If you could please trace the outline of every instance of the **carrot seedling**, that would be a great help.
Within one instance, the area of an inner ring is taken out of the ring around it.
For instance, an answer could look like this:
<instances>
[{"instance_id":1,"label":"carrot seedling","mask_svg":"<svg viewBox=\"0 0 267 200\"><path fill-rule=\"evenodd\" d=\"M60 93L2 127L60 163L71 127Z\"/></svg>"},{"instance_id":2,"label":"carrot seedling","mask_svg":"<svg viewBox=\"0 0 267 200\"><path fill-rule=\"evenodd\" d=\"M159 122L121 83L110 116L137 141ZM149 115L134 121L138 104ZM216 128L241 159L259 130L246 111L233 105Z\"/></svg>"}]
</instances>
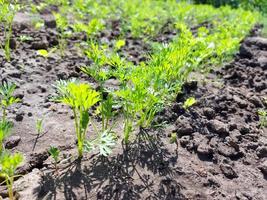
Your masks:
<instances>
[{"instance_id":1,"label":"carrot seedling","mask_svg":"<svg viewBox=\"0 0 267 200\"><path fill-rule=\"evenodd\" d=\"M13 83L3 82L0 86L0 99L1 103L0 104L2 111L2 120L5 121L6 121L7 110L9 106L10 106L20 101L20 99L13 96L13 94L16 88L16 85Z\"/></svg>"},{"instance_id":2,"label":"carrot seedling","mask_svg":"<svg viewBox=\"0 0 267 200\"><path fill-rule=\"evenodd\" d=\"M100 154L105 156L109 154L111 146L113 146L115 139L112 134L111 130L103 130L99 132L96 127L94 127L99 136L93 140L86 140L86 135L90 120L89 114L89 110L96 104L100 101L100 93L92 89L90 85L85 83L80 83L74 80L70 81L61 81L63 80L57 82L56 88L59 95L55 99L55 101L63 103L71 107L74 115L75 128L77 139L78 156L80 160L83 155L83 150L90 151L94 149L96 145L100 150ZM110 118L106 117L105 121ZM104 129L106 125L104 122ZM93 126L95 124L91 123Z\"/></svg>"},{"instance_id":3,"label":"carrot seedling","mask_svg":"<svg viewBox=\"0 0 267 200\"><path fill-rule=\"evenodd\" d=\"M16 178L15 172L16 170L23 161L23 155L20 153L14 153L13 155L8 152L5 152L1 155L0 160L0 167L1 169L0 173L0 177L2 177L6 180L4 182L6 183L8 190L9 198L10 200L14 200L13 188L14 178Z\"/></svg>"},{"instance_id":4,"label":"carrot seedling","mask_svg":"<svg viewBox=\"0 0 267 200\"><path fill-rule=\"evenodd\" d=\"M78 142L78 152L79 158L82 158L83 154L84 144L86 136L87 129L89 124L89 112L90 108L100 101L100 93L96 92L95 90L91 89L90 85L83 83L79 83L72 81L66 82L68 81L58 81L58 82L56 86L58 94L58 95L55 100L59 102L63 103L71 107L72 110L74 115L75 126L76 134Z\"/></svg>"}]
</instances>

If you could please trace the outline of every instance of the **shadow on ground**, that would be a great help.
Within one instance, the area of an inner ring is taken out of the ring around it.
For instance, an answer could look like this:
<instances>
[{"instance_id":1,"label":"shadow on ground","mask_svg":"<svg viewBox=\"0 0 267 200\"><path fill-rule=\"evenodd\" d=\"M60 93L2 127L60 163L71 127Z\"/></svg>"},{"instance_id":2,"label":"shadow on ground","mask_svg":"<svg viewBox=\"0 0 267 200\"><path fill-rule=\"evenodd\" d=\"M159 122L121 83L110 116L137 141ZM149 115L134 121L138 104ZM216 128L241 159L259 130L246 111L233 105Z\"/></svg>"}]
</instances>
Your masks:
<instances>
[{"instance_id":1,"label":"shadow on ground","mask_svg":"<svg viewBox=\"0 0 267 200\"><path fill-rule=\"evenodd\" d=\"M126 150L114 157L107 158L100 156L90 162L90 166L83 162L76 161L70 165L66 172L56 178L53 173L49 173L43 176L41 183L35 190L35 194L38 199L56 199L60 198L71 199L91 199L92 194L97 199L141 199L141 194L145 193L148 199L182 199L182 195L180 193L181 186L173 177L178 174L173 167L177 161L178 155L169 152L158 138L152 137L142 131L135 141L128 146ZM155 185L154 178L161 178L160 184Z\"/></svg>"}]
</instances>

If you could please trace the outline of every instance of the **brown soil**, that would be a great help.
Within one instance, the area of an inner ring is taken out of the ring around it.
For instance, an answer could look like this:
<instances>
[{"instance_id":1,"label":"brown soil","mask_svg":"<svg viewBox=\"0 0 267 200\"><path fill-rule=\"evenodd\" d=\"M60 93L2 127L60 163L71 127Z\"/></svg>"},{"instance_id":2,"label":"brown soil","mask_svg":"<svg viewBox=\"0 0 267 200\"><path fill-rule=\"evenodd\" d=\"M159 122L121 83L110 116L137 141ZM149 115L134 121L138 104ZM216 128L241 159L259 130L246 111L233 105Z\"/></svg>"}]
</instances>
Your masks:
<instances>
[{"instance_id":1,"label":"brown soil","mask_svg":"<svg viewBox=\"0 0 267 200\"><path fill-rule=\"evenodd\" d=\"M177 199L254 199L263 200L267 199L267 129L259 126L258 110L267 106L263 99L267 97L267 40L259 37L249 37L243 42L239 53L232 62L202 78L202 80L190 82L184 86L183 94L177 95L177 101L156 116L155 123L165 122L163 128L140 130L135 140L124 150L119 143L109 158L101 157L94 152L85 156L82 161L74 160L77 156L75 146L75 136L70 109L50 101L50 96L55 93L52 86L56 80L78 77L95 85L93 81L80 73L79 67L90 64L89 60L77 53L75 42L81 40L82 36L69 39L65 58L54 54L46 59L36 54L36 49L45 49L57 45L57 32L50 23L46 22L47 28L36 31L27 25L27 16L23 16L15 28L13 41L14 47L11 63L6 62L0 54L0 79L15 82L18 86L16 95L22 99L21 103L10 109L9 116L14 122L13 136L5 143L14 151L22 151L26 158L25 164L19 169L19 173L26 175L17 180L15 186L16 195L22 200L37 199L158 199L172 200ZM150 49L139 41L128 36L122 55L134 55L130 60L136 63L145 60L144 53ZM55 172L52 160L48 155L47 150L51 144L57 146L62 150L59 170ZM40 138L36 138L35 124L36 118L44 118L44 133ZM197 104L187 110L182 109L182 103L188 96L196 96ZM172 132L177 132L179 145L170 144L170 136ZM109 33L102 33L102 39L110 40L111 35L116 33L116 21L113 30ZM26 42L19 42L19 35L31 36L34 40ZM0 189L0 195L5 198L7 194L3 185ZM121 122L116 129L120 133Z\"/></svg>"}]
</instances>

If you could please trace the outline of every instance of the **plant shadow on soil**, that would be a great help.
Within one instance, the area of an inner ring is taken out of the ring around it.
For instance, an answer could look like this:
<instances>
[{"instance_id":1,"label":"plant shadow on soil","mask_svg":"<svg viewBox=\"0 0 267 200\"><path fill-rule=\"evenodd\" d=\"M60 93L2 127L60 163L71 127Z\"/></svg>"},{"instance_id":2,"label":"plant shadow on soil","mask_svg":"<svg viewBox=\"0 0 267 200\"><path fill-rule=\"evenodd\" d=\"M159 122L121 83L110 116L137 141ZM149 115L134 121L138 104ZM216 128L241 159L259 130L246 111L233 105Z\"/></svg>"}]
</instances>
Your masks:
<instances>
[{"instance_id":1,"label":"plant shadow on soil","mask_svg":"<svg viewBox=\"0 0 267 200\"><path fill-rule=\"evenodd\" d=\"M146 132L141 131L135 141L128 145L127 149L124 149L123 152L113 157L108 158L100 156L90 162L90 166L85 164L86 163L77 160L69 166L66 172L56 177L52 172L43 176L39 186L35 190L34 192L38 199L42 199L45 195L49 199L57 199L57 188L63 189L64 199L80 199L78 198L86 199L90 198L89 194L94 190L97 190L97 199L140 199L143 191L147 190L150 198L157 199L180 199L181 196L180 191L182 189L180 184L172 177L177 173L173 167L178 159L178 154L171 154L168 149L164 147L163 142L157 138L149 136ZM153 173L163 177L159 185L155 185L153 179L149 174ZM77 197L77 189L79 189L79 193ZM155 186L157 189L155 192Z\"/></svg>"}]
</instances>

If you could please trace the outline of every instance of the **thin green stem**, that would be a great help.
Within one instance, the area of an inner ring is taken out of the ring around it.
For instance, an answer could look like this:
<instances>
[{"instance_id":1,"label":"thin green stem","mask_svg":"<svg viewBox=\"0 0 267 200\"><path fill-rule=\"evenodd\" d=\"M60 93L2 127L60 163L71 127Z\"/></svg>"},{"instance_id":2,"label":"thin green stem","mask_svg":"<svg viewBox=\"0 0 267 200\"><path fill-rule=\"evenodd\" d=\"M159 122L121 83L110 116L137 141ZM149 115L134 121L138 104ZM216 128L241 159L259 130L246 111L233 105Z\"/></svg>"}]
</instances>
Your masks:
<instances>
[{"instance_id":1,"label":"thin green stem","mask_svg":"<svg viewBox=\"0 0 267 200\"><path fill-rule=\"evenodd\" d=\"M71 108L73 109L75 124L75 129L78 142L78 157L81 158L82 158L83 154L83 142L81 136L81 131L79 125L77 113L75 108Z\"/></svg>"},{"instance_id":2,"label":"thin green stem","mask_svg":"<svg viewBox=\"0 0 267 200\"><path fill-rule=\"evenodd\" d=\"M6 117L7 113L6 112L6 108L4 106L2 109L2 121L5 122L6 121Z\"/></svg>"},{"instance_id":3,"label":"thin green stem","mask_svg":"<svg viewBox=\"0 0 267 200\"><path fill-rule=\"evenodd\" d=\"M7 178L6 181L8 189L9 197L10 200L14 200L13 191L13 177L9 178Z\"/></svg>"}]
</instances>

